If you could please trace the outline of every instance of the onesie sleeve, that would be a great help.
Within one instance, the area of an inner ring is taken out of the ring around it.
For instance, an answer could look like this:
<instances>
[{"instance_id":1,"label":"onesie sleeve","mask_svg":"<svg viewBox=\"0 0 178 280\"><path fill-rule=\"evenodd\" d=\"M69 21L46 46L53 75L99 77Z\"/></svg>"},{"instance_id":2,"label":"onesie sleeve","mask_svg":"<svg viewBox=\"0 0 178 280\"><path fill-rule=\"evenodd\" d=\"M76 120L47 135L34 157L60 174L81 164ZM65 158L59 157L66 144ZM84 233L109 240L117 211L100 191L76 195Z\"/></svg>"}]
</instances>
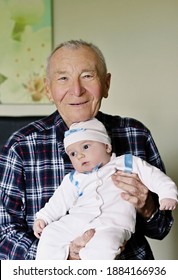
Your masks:
<instances>
[{"instance_id":1,"label":"onesie sleeve","mask_svg":"<svg viewBox=\"0 0 178 280\"><path fill-rule=\"evenodd\" d=\"M61 184L56 190L53 195L45 205L40 211L36 213L36 218L38 219L42 219L48 224L54 221L58 220L68 212L71 206L76 198L77 194L75 189L69 179L69 174L67 174L64 178Z\"/></svg>"}]
</instances>

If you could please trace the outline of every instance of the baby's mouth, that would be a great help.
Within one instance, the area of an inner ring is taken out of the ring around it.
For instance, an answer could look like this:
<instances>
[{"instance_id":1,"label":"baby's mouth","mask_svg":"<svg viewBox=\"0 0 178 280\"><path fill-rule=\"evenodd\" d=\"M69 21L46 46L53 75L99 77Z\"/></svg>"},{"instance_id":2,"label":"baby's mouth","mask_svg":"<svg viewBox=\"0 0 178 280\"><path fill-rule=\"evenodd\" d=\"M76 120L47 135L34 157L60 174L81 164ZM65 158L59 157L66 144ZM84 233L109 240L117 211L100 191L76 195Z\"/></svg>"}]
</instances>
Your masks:
<instances>
[{"instance_id":1,"label":"baby's mouth","mask_svg":"<svg viewBox=\"0 0 178 280\"><path fill-rule=\"evenodd\" d=\"M89 162L83 162L82 165L83 166L87 165Z\"/></svg>"}]
</instances>

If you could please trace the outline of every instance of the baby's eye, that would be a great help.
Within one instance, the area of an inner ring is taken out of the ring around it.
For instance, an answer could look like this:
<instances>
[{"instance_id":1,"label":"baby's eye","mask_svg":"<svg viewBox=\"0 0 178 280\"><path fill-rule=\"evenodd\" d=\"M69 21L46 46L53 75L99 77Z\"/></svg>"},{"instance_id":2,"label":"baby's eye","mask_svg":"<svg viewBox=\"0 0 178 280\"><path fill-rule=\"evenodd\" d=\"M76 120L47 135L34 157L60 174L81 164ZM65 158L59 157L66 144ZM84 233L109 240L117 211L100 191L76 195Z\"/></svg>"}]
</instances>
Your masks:
<instances>
[{"instance_id":1,"label":"baby's eye","mask_svg":"<svg viewBox=\"0 0 178 280\"><path fill-rule=\"evenodd\" d=\"M86 143L83 147L84 150L88 149L89 147L88 143L87 145Z\"/></svg>"},{"instance_id":2,"label":"baby's eye","mask_svg":"<svg viewBox=\"0 0 178 280\"><path fill-rule=\"evenodd\" d=\"M75 152L71 152L70 155L72 157L74 157L78 154Z\"/></svg>"}]
</instances>

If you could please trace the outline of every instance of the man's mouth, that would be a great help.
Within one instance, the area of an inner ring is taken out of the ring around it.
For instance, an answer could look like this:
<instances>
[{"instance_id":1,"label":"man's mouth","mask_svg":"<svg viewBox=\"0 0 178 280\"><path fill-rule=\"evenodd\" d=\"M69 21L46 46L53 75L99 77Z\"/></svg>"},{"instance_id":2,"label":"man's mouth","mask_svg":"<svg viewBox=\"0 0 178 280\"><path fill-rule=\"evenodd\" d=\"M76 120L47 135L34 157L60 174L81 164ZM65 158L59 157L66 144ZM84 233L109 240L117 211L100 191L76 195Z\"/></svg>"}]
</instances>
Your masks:
<instances>
[{"instance_id":1,"label":"man's mouth","mask_svg":"<svg viewBox=\"0 0 178 280\"><path fill-rule=\"evenodd\" d=\"M87 101L83 102L77 103L76 102L74 103L70 103L70 105L75 106L80 106L85 104L89 102Z\"/></svg>"}]
</instances>

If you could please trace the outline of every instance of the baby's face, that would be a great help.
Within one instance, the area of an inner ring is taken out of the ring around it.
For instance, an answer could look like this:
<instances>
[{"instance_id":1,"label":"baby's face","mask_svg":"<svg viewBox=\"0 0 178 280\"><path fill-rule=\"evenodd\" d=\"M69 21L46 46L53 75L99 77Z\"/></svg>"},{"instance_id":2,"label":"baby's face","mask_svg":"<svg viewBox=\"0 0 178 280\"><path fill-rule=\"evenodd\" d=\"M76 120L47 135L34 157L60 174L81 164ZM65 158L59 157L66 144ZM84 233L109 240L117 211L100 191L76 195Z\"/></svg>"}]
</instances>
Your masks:
<instances>
[{"instance_id":1,"label":"baby's face","mask_svg":"<svg viewBox=\"0 0 178 280\"><path fill-rule=\"evenodd\" d=\"M90 141L84 140L86 141L80 141L70 145L67 149L67 154L68 154L74 168L76 170L81 173L88 172L92 171L97 165L101 165L102 166L109 162L110 158L111 148L109 145L102 143L94 141Z\"/></svg>"}]
</instances>

